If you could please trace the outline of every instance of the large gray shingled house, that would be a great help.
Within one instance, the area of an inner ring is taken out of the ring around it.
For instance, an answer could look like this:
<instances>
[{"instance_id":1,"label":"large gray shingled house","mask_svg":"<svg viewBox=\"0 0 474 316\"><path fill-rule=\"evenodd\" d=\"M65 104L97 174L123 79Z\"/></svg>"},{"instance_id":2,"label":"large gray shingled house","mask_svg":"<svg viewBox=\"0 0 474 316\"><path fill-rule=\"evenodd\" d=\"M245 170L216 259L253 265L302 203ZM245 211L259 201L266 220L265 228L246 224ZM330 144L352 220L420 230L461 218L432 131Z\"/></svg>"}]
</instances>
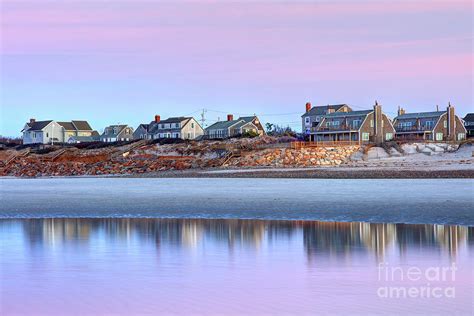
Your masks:
<instances>
[{"instance_id":1,"label":"large gray shingled house","mask_svg":"<svg viewBox=\"0 0 474 316\"><path fill-rule=\"evenodd\" d=\"M310 134L312 128L315 129L322 120L324 116L331 113L340 112L348 112L352 111L351 107L346 104L327 105L321 106L312 106L310 102L306 102L306 110L302 117L302 132L306 135Z\"/></svg>"},{"instance_id":2,"label":"large gray shingled house","mask_svg":"<svg viewBox=\"0 0 474 316\"><path fill-rule=\"evenodd\" d=\"M445 111L422 112L414 113L406 113L403 108L398 108L398 116L394 118L393 125L395 126L397 139L416 140L447 141L460 141L465 139L467 132L462 120L455 114L455 109L450 103Z\"/></svg>"}]
</instances>

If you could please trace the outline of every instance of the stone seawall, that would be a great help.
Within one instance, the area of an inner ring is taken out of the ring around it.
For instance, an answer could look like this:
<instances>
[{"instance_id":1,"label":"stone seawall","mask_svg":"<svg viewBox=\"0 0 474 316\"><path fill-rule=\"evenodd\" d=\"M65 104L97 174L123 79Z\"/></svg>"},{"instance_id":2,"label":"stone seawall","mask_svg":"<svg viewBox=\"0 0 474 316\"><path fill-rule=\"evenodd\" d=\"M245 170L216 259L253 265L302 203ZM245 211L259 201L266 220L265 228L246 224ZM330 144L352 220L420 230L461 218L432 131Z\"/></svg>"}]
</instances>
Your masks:
<instances>
[{"instance_id":1,"label":"stone seawall","mask_svg":"<svg viewBox=\"0 0 474 316\"><path fill-rule=\"evenodd\" d=\"M253 151L248 153L244 153L241 157L237 157L230 160L227 166L242 167L271 166L274 167L300 167L323 166L336 166L347 162L352 154L361 148L358 146L347 146L345 147L311 147L300 149L290 149L286 148L282 149L269 149L258 151Z\"/></svg>"}]
</instances>

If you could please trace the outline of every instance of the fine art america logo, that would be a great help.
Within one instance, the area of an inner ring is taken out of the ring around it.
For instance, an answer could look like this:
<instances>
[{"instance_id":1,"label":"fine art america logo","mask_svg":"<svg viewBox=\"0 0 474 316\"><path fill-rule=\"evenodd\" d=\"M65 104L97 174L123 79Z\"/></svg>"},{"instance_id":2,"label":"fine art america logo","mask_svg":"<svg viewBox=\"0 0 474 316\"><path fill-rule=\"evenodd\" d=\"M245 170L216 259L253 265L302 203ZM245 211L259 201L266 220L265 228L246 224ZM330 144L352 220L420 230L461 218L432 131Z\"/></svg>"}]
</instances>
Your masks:
<instances>
[{"instance_id":1,"label":"fine art america logo","mask_svg":"<svg viewBox=\"0 0 474 316\"><path fill-rule=\"evenodd\" d=\"M386 299L387 298L394 299L415 298L437 299L442 298L455 298L455 287L453 285L455 281L455 276L457 268L454 262L450 266L426 267L422 268L415 266L402 267L398 266L391 266L385 262L378 265L378 279L379 283L384 283L377 290L378 297Z\"/></svg>"}]
</instances>

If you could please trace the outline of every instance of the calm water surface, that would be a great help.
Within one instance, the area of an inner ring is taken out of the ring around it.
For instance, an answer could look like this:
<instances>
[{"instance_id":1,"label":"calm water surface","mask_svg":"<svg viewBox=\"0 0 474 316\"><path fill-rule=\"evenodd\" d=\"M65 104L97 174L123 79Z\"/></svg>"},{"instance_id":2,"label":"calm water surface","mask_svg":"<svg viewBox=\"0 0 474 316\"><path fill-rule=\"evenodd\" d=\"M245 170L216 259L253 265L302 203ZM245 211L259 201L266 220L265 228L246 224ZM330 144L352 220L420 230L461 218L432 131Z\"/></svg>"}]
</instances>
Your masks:
<instances>
[{"instance_id":1,"label":"calm water surface","mask_svg":"<svg viewBox=\"0 0 474 316\"><path fill-rule=\"evenodd\" d=\"M1 290L0 315L29 314L144 314L149 313L218 314L313 313L319 312L341 313L455 313L472 314L473 278L474 228L459 226L348 223L300 221L145 219L16 219L0 220ZM441 297L396 297L388 292L394 289L427 288L430 294L443 293ZM420 269L419 278L408 279L407 270ZM435 274L443 268L447 269L444 277Z\"/></svg>"}]
</instances>

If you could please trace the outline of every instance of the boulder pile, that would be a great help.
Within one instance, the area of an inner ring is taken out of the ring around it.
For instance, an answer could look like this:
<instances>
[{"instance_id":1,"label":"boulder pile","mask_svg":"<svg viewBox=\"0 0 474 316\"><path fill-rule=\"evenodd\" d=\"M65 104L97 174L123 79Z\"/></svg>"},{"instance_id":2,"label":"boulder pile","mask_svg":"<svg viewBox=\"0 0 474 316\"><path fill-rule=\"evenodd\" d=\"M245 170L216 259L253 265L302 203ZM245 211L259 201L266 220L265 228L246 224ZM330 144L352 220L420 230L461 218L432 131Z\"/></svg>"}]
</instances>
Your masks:
<instances>
[{"instance_id":1,"label":"boulder pile","mask_svg":"<svg viewBox=\"0 0 474 316\"><path fill-rule=\"evenodd\" d=\"M348 146L346 147L310 147L299 149L282 148L272 149L268 149L246 153L239 157L234 158L229 161L228 165L238 167L254 167L258 166L287 167L302 167L325 166L337 166L347 162L349 158L355 151L359 150L359 146Z\"/></svg>"}]
</instances>

